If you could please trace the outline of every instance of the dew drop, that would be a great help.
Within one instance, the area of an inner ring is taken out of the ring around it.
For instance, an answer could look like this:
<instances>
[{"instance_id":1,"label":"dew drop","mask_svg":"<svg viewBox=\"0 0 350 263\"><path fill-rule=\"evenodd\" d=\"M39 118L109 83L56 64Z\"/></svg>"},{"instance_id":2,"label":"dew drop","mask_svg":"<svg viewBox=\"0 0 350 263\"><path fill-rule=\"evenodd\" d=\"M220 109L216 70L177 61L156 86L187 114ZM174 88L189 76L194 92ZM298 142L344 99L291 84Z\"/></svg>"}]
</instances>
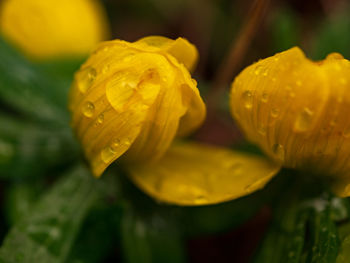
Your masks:
<instances>
[{"instance_id":1,"label":"dew drop","mask_svg":"<svg viewBox=\"0 0 350 263\"><path fill-rule=\"evenodd\" d=\"M123 144L127 146L131 145L131 141L128 137L124 142L123 140Z\"/></svg>"},{"instance_id":2,"label":"dew drop","mask_svg":"<svg viewBox=\"0 0 350 263\"><path fill-rule=\"evenodd\" d=\"M313 114L314 114L309 108L305 107L301 113L297 116L294 126L295 131L299 132L303 132L309 129L312 123Z\"/></svg>"},{"instance_id":3,"label":"dew drop","mask_svg":"<svg viewBox=\"0 0 350 263\"><path fill-rule=\"evenodd\" d=\"M110 67L109 65L105 65L102 69L102 73L105 74L109 71Z\"/></svg>"},{"instance_id":4,"label":"dew drop","mask_svg":"<svg viewBox=\"0 0 350 263\"><path fill-rule=\"evenodd\" d=\"M274 144L273 147L273 149L272 149L274 153L279 160L284 161L285 153L284 147L280 144Z\"/></svg>"},{"instance_id":5,"label":"dew drop","mask_svg":"<svg viewBox=\"0 0 350 263\"><path fill-rule=\"evenodd\" d=\"M245 108L250 109L252 108L253 102L253 96L251 92L252 91L246 90L248 91L243 92L242 97L244 104Z\"/></svg>"},{"instance_id":6,"label":"dew drop","mask_svg":"<svg viewBox=\"0 0 350 263\"><path fill-rule=\"evenodd\" d=\"M90 118L91 117L93 116L95 109L95 107L93 103L91 102L87 102L83 105L82 110L82 112L85 116Z\"/></svg>"},{"instance_id":7,"label":"dew drop","mask_svg":"<svg viewBox=\"0 0 350 263\"><path fill-rule=\"evenodd\" d=\"M110 163L114 158L116 154L116 151L114 147L111 147L109 146L105 148L101 151L101 157L102 161L106 163Z\"/></svg>"},{"instance_id":8,"label":"dew drop","mask_svg":"<svg viewBox=\"0 0 350 263\"><path fill-rule=\"evenodd\" d=\"M199 195L195 197L194 202L196 204L204 204L208 202L207 196L206 198L204 195Z\"/></svg>"},{"instance_id":9,"label":"dew drop","mask_svg":"<svg viewBox=\"0 0 350 263\"><path fill-rule=\"evenodd\" d=\"M99 114L99 115L97 119L97 122L100 124L102 124L104 120L104 114L103 113Z\"/></svg>"},{"instance_id":10,"label":"dew drop","mask_svg":"<svg viewBox=\"0 0 350 263\"><path fill-rule=\"evenodd\" d=\"M112 142L113 147L117 147L120 146L120 141L117 137L117 139L113 139L115 140Z\"/></svg>"},{"instance_id":11,"label":"dew drop","mask_svg":"<svg viewBox=\"0 0 350 263\"><path fill-rule=\"evenodd\" d=\"M261 99L262 102L266 103L268 100L268 94L267 93L263 93Z\"/></svg>"},{"instance_id":12,"label":"dew drop","mask_svg":"<svg viewBox=\"0 0 350 263\"><path fill-rule=\"evenodd\" d=\"M80 71L81 76L79 80L78 81L78 87L80 91L84 94L91 86L97 75L97 73L95 69L91 67L89 67Z\"/></svg>"},{"instance_id":13,"label":"dew drop","mask_svg":"<svg viewBox=\"0 0 350 263\"><path fill-rule=\"evenodd\" d=\"M259 65L257 66L256 66L254 70L254 74L258 76L261 72L262 68L263 67Z\"/></svg>"},{"instance_id":14,"label":"dew drop","mask_svg":"<svg viewBox=\"0 0 350 263\"><path fill-rule=\"evenodd\" d=\"M289 95L290 98L294 98L296 96L294 92L290 92Z\"/></svg>"},{"instance_id":15,"label":"dew drop","mask_svg":"<svg viewBox=\"0 0 350 263\"><path fill-rule=\"evenodd\" d=\"M299 80L297 80L296 83L296 85L300 87L302 84L303 83Z\"/></svg>"},{"instance_id":16,"label":"dew drop","mask_svg":"<svg viewBox=\"0 0 350 263\"><path fill-rule=\"evenodd\" d=\"M263 136L266 135L266 128L263 126L259 126L258 129L258 133Z\"/></svg>"},{"instance_id":17,"label":"dew drop","mask_svg":"<svg viewBox=\"0 0 350 263\"><path fill-rule=\"evenodd\" d=\"M279 116L280 110L277 108L272 108L271 111L270 115L271 113L271 117L276 118Z\"/></svg>"}]
</instances>

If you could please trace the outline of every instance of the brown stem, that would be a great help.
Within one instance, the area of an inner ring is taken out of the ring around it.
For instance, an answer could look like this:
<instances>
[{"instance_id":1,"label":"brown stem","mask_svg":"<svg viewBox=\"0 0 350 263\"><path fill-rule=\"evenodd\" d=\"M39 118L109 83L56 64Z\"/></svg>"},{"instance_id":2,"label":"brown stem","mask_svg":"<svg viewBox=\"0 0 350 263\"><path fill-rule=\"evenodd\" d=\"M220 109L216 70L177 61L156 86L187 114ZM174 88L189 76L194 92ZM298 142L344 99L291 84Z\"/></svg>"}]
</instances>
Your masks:
<instances>
[{"instance_id":1,"label":"brown stem","mask_svg":"<svg viewBox=\"0 0 350 263\"><path fill-rule=\"evenodd\" d=\"M267 11L270 4L270 0L254 0L253 4L239 33L236 39L232 42L231 47L228 54L223 61L216 72L213 85L212 96L209 96L209 100L208 103L214 105L218 102L219 97L221 93L224 89L227 84L231 82L234 76L239 69L254 37L259 27L262 23Z\"/></svg>"}]
</instances>

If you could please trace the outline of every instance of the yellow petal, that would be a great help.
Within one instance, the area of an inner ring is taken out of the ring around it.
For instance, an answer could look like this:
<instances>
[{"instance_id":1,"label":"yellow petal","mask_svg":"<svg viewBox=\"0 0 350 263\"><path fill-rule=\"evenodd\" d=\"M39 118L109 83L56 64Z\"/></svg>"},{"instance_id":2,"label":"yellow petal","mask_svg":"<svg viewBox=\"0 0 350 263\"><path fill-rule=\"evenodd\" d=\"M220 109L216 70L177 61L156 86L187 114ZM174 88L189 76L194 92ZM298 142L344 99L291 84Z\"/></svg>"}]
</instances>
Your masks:
<instances>
[{"instance_id":1,"label":"yellow petal","mask_svg":"<svg viewBox=\"0 0 350 263\"><path fill-rule=\"evenodd\" d=\"M350 62L338 54L332 54L322 61L314 62L306 58L302 51L298 48L293 48L260 61L248 67L240 73L233 83L231 93L231 107L233 115L249 139L259 145L267 154L287 167L303 169L311 169L315 172L333 174L343 174L350 170L350 164L347 160L350 155L350 118L348 118L350 110Z\"/></svg>"},{"instance_id":2,"label":"yellow petal","mask_svg":"<svg viewBox=\"0 0 350 263\"><path fill-rule=\"evenodd\" d=\"M142 49L141 45L119 40L103 42L77 73L71 90L69 107L72 113L72 125L95 175L99 176L110 164L123 155L122 161L126 163L155 161L165 153L175 137L191 131L200 125L205 116L205 107L197 88L187 69L171 55L157 50Z\"/></svg>"},{"instance_id":3,"label":"yellow petal","mask_svg":"<svg viewBox=\"0 0 350 263\"><path fill-rule=\"evenodd\" d=\"M26 54L32 58L37 59L50 59L55 57L68 56L78 56L87 55L99 42L108 38L109 32L108 24L106 15L102 5L97 0L62 0L58 1L54 0L5 0L0 7L0 27L3 34Z\"/></svg>"},{"instance_id":4,"label":"yellow petal","mask_svg":"<svg viewBox=\"0 0 350 263\"><path fill-rule=\"evenodd\" d=\"M159 162L153 164L141 166L131 166L127 167L131 178L137 185L147 193L156 199L165 202L180 205L203 205L219 203L244 196L263 188L272 177L278 173L280 166L262 157L238 152L230 151L222 148L195 143L183 143L173 144L172 146Z\"/></svg>"},{"instance_id":5,"label":"yellow petal","mask_svg":"<svg viewBox=\"0 0 350 263\"><path fill-rule=\"evenodd\" d=\"M148 36L137 41L135 44L140 45L147 49L152 48L151 50L160 50L165 52L175 57L177 61L183 64L189 71L193 71L196 65L198 58L198 52L195 46L185 39L180 37L175 40L160 36Z\"/></svg>"}]
</instances>

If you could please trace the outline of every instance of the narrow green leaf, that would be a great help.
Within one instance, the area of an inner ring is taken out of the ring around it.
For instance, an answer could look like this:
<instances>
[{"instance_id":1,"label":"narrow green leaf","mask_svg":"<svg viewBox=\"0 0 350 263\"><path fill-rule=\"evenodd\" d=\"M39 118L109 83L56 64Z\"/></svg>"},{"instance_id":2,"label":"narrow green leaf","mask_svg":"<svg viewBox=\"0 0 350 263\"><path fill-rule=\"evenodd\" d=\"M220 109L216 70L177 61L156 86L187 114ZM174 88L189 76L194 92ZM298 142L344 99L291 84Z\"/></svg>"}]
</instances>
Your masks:
<instances>
[{"instance_id":1,"label":"narrow green leaf","mask_svg":"<svg viewBox=\"0 0 350 263\"><path fill-rule=\"evenodd\" d=\"M14 226L6 237L0 251L0 262L13 263L17 262L26 263L40 262L53 263L64 262L72 246L82 222L88 211L91 206L97 198L96 181L84 167L78 167L54 185L52 189L38 201L38 203L31 209L30 213Z\"/></svg>"},{"instance_id":2,"label":"narrow green leaf","mask_svg":"<svg viewBox=\"0 0 350 263\"><path fill-rule=\"evenodd\" d=\"M310 221L310 237L311 235L310 245L308 251L309 256L306 262L319 263L329 263L336 262L336 260L340 243L335 223L333 222L331 214L331 208L329 204L325 209L321 211L317 210L313 210L313 215Z\"/></svg>"},{"instance_id":3,"label":"narrow green leaf","mask_svg":"<svg viewBox=\"0 0 350 263\"><path fill-rule=\"evenodd\" d=\"M186 259L184 247L184 243L180 235L171 223L166 218L156 214L150 218L146 218L136 214L129 208L123 217L122 224L122 241L124 256L127 263L163 263L161 262L175 263L186 262Z\"/></svg>"},{"instance_id":4,"label":"narrow green leaf","mask_svg":"<svg viewBox=\"0 0 350 263\"><path fill-rule=\"evenodd\" d=\"M93 208L87 217L76 241L66 262L67 263L75 263L79 262L88 263L98 263L103 262L107 255L114 251L112 250L119 246L118 242L120 238L119 228L122 214L122 210L120 206L105 204L100 204Z\"/></svg>"}]
</instances>

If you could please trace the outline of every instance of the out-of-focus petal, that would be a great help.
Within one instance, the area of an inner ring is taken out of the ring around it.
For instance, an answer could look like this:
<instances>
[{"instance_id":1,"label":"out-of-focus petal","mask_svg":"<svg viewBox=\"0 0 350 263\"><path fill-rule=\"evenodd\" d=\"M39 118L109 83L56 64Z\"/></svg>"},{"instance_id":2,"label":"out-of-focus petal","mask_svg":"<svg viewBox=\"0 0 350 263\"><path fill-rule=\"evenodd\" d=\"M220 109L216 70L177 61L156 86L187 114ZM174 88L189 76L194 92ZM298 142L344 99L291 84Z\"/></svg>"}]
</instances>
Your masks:
<instances>
[{"instance_id":1,"label":"out-of-focus petal","mask_svg":"<svg viewBox=\"0 0 350 263\"><path fill-rule=\"evenodd\" d=\"M96 46L101 41L106 40L109 36L109 27L106 15L102 5L96 0L62 0L58 1L54 0L5 0L0 7L0 29L5 36L31 58L36 59L45 59L60 58L63 56L84 56L89 54Z\"/></svg>"},{"instance_id":2,"label":"out-of-focus petal","mask_svg":"<svg viewBox=\"0 0 350 263\"><path fill-rule=\"evenodd\" d=\"M131 166L127 167L131 178L138 186L155 199L169 203L181 205L203 205L219 203L244 196L263 188L272 177L278 173L281 166L263 157L237 152L217 147L194 143L185 142L183 143L173 144L159 162L152 164L140 166Z\"/></svg>"}]
</instances>

